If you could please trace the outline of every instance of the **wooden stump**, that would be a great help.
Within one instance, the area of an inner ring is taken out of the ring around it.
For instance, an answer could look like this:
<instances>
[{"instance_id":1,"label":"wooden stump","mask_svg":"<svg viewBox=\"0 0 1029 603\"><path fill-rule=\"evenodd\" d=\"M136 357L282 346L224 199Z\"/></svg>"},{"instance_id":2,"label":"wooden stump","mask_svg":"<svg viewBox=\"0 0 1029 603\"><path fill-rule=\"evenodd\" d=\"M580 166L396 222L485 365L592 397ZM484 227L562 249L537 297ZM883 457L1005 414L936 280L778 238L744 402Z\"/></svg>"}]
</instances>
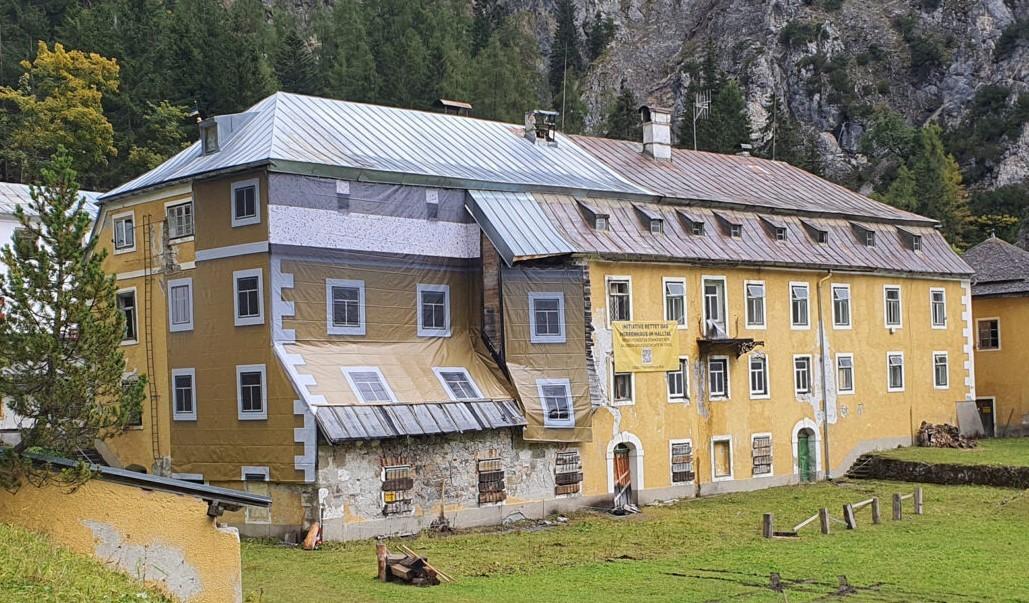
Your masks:
<instances>
[{"instance_id":1,"label":"wooden stump","mask_svg":"<svg viewBox=\"0 0 1029 603\"><path fill-rule=\"evenodd\" d=\"M893 520L902 520L902 502L901 495L895 493L893 496L893 506L892 510Z\"/></svg>"},{"instance_id":2,"label":"wooden stump","mask_svg":"<svg viewBox=\"0 0 1029 603\"><path fill-rule=\"evenodd\" d=\"M877 525L881 523L880 506L879 497L873 497L871 507L872 523Z\"/></svg>"},{"instance_id":3,"label":"wooden stump","mask_svg":"<svg viewBox=\"0 0 1029 603\"><path fill-rule=\"evenodd\" d=\"M848 503L848 504L843 505L843 511L844 521L846 525L847 529L857 529L856 519L854 514L854 510L853 505Z\"/></svg>"},{"instance_id":4,"label":"wooden stump","mask_svg":"<svg viewBox=\"0 0 1029 603\"><path fill-rule=\"evenodd\" d=\"M387 569L387 557L388 551L386 545L382 543L376 543L376 553L378 565L378 579L384 582L388 580Z\"/></svg>"},{"instance_id":5,"label":"wooden stump","mask_svg":"<svg viewBox=\"0 0 1029 603\"><path fill-rule=\"evenodd\" d=\"M823 507L824 508L819 509L819 516L821 531L822 534L830 534L830 523L829 512L827 508Z\"/></svg>"},{"instance_id":6,"label":"wooden stump","mask_svg":"<svg viewBox=\"0 0 1029 603\"><path fill-rule=\"evenodd\" d=\"M763 513L762 530L762 535L766 538L770 538L773 536L774 526L774 519L772 513Z\"/></svg>"},{"instance_id":7,"label":"wooden stump","mask_svg":"<svg viewBox=\"0 0 1029 603\"><path fill-rule=\"evenodd\" d=\"M921 486L916 486L914 493L914 511L916 515L923 515L923 492Z\"/></svg>"}]
</instances>

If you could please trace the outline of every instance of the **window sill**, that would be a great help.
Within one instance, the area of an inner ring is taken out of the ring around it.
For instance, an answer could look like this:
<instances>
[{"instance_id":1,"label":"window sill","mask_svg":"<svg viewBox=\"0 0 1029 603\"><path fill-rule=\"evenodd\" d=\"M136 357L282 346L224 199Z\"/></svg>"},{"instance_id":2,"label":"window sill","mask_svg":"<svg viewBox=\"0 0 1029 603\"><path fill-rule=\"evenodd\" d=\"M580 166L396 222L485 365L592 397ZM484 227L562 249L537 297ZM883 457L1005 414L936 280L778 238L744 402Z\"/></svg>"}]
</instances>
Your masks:
<instances>
[{"instance_id":1,"label":"window sill","mask_svg":"<svg viewBox=\"0 0 1029 603\"><path fill-rule=\"evenodd\" d=\"M173 421L180 422L196 422L198 418L194 415L173 415Z\"/></svg>"},{"instance_id":2,"label":"window sill","mask_svg":"<svg viewBox=\"0 0 1029 603\"><path fill-rule=\"evenodd\" d=\"M546 429L573 429L576 425L573 423L549 424L544 421L543 427Z\"/></svg>"},{"instance_id":3,"label":"window sill","mask_svg":"<svg viewBox=\"0 0 1029 603\"><path fill-rule=\"evenodd\" d=\"M719 396L721 397L710 397L708 398L708 402L721 402L730 401L730 397Z\"/></svg>"},{"instance_id":4,"label":"window sill","mask_svg":"<svg viewBox=\"0 0 1029 603\"><path fill-rule=\"evenodd\" d=\"M123 248L114 248L113 255L119 255L124 254L131 253L136 251L136 247L134 245L133 247Z\"/></svg>"},{"instance_id":5,"label":"window sill","mask_svg":"<svg viewBox=\"0 0 1029 603\"><path fill-rule=\"evenodd\" d=\"M263 413L243 414L242 413L238 415L238 421L256 421L267 420L267 413Z\"/></svg>"},{"instance_id":6,"label":"window sill","mask_svg":"<svg viewBox=\"0 0 1029 603\"><path fill-rule=\"evenodd\" d=\"M131 346L138 345L139 341L138 339L134 339L132 340L125 340L121 341L119 345L122 346Z\"/></svg>"},{"instance_id":7,"label":"window sill","mask_svg":"<svg viewBox=\"0 0 1029 603\"><path fill-rule=\"evenodd\" d=\"M797 325L791 324L791 330L799 330L797 331L806 330L810 330L811 328L810 324L806 325Z\"/></svg>"},{"instance_id":8,"label":"window sill","mask_svg":"<svg viewBox=\"0 0 1029 603\"><path fill-rule=\"evenodd\" d=\"M260 216L256 217L238 218L232 217L231 227L233 228L242 227L260 224Z\"/></svg>"},{"instance_id":9,"label":"window sill","mask_svg":"<svg viewBox=\"0 0 1029 603\"><path fill-rule=\"evenodd\" d=\"M837 391L837 395L855 395L856 391L854 390L850 390L846 391Z\"/></svg>"},{"instance_id":10,"label":"window sill","mask_svg":"<svg viewBox=\"0 0 1029 603\"><path fill-rule=\"evenodd\" d=\"M443 337L447 337L447 338L452 336L452 332L450 329L442 330L429 330L419 329L417 333L418 337L435 338Z\"/></svg>"},{"instance_id":11,"label":"window sill","mask_svg":"<svg viewBox=\"0 0 1029 603\"><path fill-rule=\"evenodd\" d=\"M751 400L767 400L771 399L770 394L751 394L750 397Z\"/></svg>"},{"instance_id":12,"label":"window sill","mask_svg":"<svg viewBox=\"0 0 1029 603\"><path fill-rule=\"evenodd\" d=\"M902 388L898 389L894 389L888 388L887 393L903 393L905 390Z\"/></svg>"},{"instance_id":13,"label":"window sill","mask_svg":"<svg viewBox=\"0 0 1029 603\"><path fill-rule=\"evenodd\" d=\"M562 344L567 343L566 337L561 336L531 336L530 341L531 344Z\"/></svg>"},{"instance_id":14,"label":"window sill","mask_svg":"<svg viewBox=\"0 0 1029 603\"><path fill-rule=\"evenodd\" d=\"M689 405L691 400L688 398L670 398L666 401L670 404Z\"/></svg>"},{"instance_id":15,"label":"window sill","mask_svg":"<svg viewBox=\"0 0 1029 603\"><path fill-rule=\"evenodd\" d=\"M186 235L186 236L171 238L169 240L169 245L176 245L195 241L195 235Z\"/></svg>"},{"instance_id":16,"label":"window sill","mask_svg":"<svg viewBox=\"0 0 1029 603\"><path fill-rule=\"evenodd\" d=\"M635 400L629 400L627 401L612 401L610 405L614 407L635 406Z\"/></svg>"},{"instance_id":17,"label":"window sill","mask_svg":"<svg viewBox=\"0 0 1029 603\"><path fill-rule=\"evenodd\" d=\"M730 475L728 476L716 476L712 478L712 481L716 482L725 481L733 481L734 477Z\"/></svg>"},{"instance_id":18,"label":"window sill","mask_svg":"<svg viewBox=\"0 0 1029 603\"><path fill-rule=\"evenodd\" d=\"M848 324L849 325L841 325L833 324L833 330L852 330L852 325Z\"/></svg>"},{"instance_id":19,"label":"window sill","mask_svg":"<svg viewBox=\"0 0 1029 603\"><path fill-rule=\"evenodd\" d=\"M767 325L763 324L762 325L752 324L747 324L745 327L746 330L767 330Z\"/></svg>"},{"instance_id":20,"label":"window sill","mask_svg":"<svg viewBox=\"0 0 1029 603\"><path fill-rule=\"evenodd\" d=\"M264 316L254 317L240 317L236 316L234 322L234 326L238 327L243 326L249 326L264 325Z\"/></svg>"}]
</instances>

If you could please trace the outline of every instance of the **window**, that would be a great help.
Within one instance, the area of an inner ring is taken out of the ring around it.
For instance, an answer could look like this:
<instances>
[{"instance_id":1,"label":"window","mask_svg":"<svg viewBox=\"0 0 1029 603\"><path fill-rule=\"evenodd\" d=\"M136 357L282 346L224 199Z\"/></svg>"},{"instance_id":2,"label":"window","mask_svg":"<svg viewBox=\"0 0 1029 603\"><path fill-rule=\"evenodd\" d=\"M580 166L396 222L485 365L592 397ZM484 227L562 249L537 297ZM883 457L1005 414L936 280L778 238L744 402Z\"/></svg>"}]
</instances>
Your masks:
<instances>
[{"instance_id":1,"label":"window","mask_svg":"<svg viewBox=\"0 0 1029 603\"><path fill-rule=\"evenodd\" d=\"M567 428L574 427L575 421L572 400L570 390L570 383L568 379L538 379L536 383L539 397L544 413L544 426L550 428Z\"/></svg>"},{"instance_id":2,"label":"window","mask_svg":"<svg viewBox=\"0 0 1029 603\"><path fill-rule=\"evenodd\" d=\"M331 335L366 335L365 306L365 283L361 280L326 279L327 321L327 333Z\"/></svg>"},{"instance_id":3,"label":"window","mask_svg":"<svg viewBox=\"0 0 1029 603\"><path fill-rule=\"evenodd\" d=\"M631 320L632 315L631 308L631 287L629 279L609 279L607 283L608 291L609 322Z\"/></svg>"},{"instance_id":4,"label":"window","mask_svg":"<svg viewBox=\"0 0 1029 603\"><path fill-rule=\"evenodd\" d=\"M612 403L615 405L629 405L634 403L633 396L633 381L634 377L632 373L613 373L612 382ZM614 366L612 361L612 372Z\"/></svg>"},{"instance_id":5,"label":"window","mask_svg":"<svg viewBox=\"0 0 1029 603\"><path fill-rule=\"evenodd\" d=\"M911 239L912 251L918 252L922 250L922 235L913 235Z\"/></svg>"},{"instance_id":6,"label":"window","mask_svg":"<svg viewBox=\"0 0 1029 603\"><path fill-rule=\"evenodd\" d=\"M728 399L730 395L729 389L728 368L728 357L711 357L708 361L709 400Z\"/></svg>"},{"instance_id":7,"label":"window","mask_svg":"<svg viewBox=\"0 0 1029 603\"><path fill-rule=\"evenodd\" d=\"M193 421L197 420L195 377L195 369L173 369L172 373L173 405L173 419L179 421Z\"/></svg>"},{"instance_id":8,"label":"window","mask_svg":"<svg viewBox=\"0 0 1029 603\"><path fill-rule=\"evenodd\" d=\"M123 313L125 324L125 330L122 341L123 344L130 344L138 342L137 310L136 307L136 288L132 288L117 292L117 303L118 309Z\"/></svg>"},{"instance_id":9,"label":"window","mask_svg":"<svg viewBox=\"0 0 1029 603\"><path fill-rule=\"evenodd\" d=\"M807 283L790 283L791 297L791 323L793 328L808 328L810 324L809 307L809 288Z\"/></svg>"},{"instance_id":10,"label":"window","mask_svg":"<svg viewBox=\"0 0 1029 603\"><path fill-rule=\"evenodd\" d=\"M691 234L695 236L700 236L704 235L705 231L705 227L703 222L693 222L691 225Z\"/></svg>"},{"instance_id":11,"label":"window","mask_svg":"<svg viewBox=\"0 0 1029 603\"><path fill-rule=\"evenodd\" d=\"M501 503L506 499L505 476L502 458L490 458L477 461L478 500L480 504Z\"/></svg>"},{"instance_id":12,"label":"window","mask_svg":"<svg viewBox=\"0 0 1029 603\"><path fill-rule=\"evenodd\" d=\"M232 228L260 223L259 190L258 179L254 179L232 184L232 218L231 222Z\"/></svg>"},{"instance_id":13,"label":"window","mask_svg":"<svg viewBox=\"0 0 1029 603\"><path fill-rule=\"evenodd\" d=\"M750 397L754 399L769 398L769 393L768 372L767 357L754 354L750 356L749 367Z\"/></svg>"},{"instance_id":14,"label":"window","mask_svg":"<svg viewBox=\"0 0 1029 603\"><path fill-rule=\"evenodd\" d=\"M931 315L931 326L934 328L946 328L947 324L946 307L946 298L944 289L930 289Z\"/></svg>"},{"instance_id":15,"label":"window","mask_svg":"<svg viewBox=\"0 0 1029 603\"><path fill-rule=\"evenodd\" d=\"M244 483L245 490L249 493L265 496L270 496L269 483L269 468L265 466L242 466L241 471L241 478ZM247 505L245 509L245 523L252 524L267 524L271 522L271 512L270 508L255 507Z\"/></svg>"},{"instance_id":16,"label":"window","mask_svg":"<svg viewBox=\"0 0 1029 603\"><path fill-rule=\"evenodd\" d=\"M555 458L555 495L560 496L577 494L580 490L581 484L583 477L580 455L578 451L568 451L566 452L557 452Z\"/></svg>"},{"instance_id":17,"label":"window","mask_svg":"<svg viewBox=\"0 0 1029 603\"><path fill-rule=\"evenodd\" d=\"M594 219L594 228L599 231L607 231L609 228L609 220L608 216L604 215L597 215Z\"/></svg>"},{"instance_id":18,"label":"window","mask_svg":"<svg viewBox=\"0 0 1029 603\"><path fill-rule=\"evenodd\" d=\"M396 401L394 394L388 385L381 371L376 367L354 367L350 368L343 368L342 370L351 388L358 400L364 403L387 403Z\"/></svg>"},{"instance_id":19,"label":"window","mask_svg":"<svg viewBox=\"0 0 1029 603\"><path fill-rule=\"evenodd\" d=\"M742 234L742 225L738 224L730 224L730 238L741 238Z\"/></svg>"},{"instance_id":20,"label":"window","mask_svg":"<svg viewBox=\"0 0 1029 603\"><path fill-rule=\"evenodd\" d=\"M999 318L991 318L989 319L981 319L977 321L977 333L978 349L987 351L994 350L999 350L1001 346L999 327Z\"/></svg>"},{"instance_id":21,"label":"window","mask_svg":"<svg viewBox=\"0 0 1029 603\"><path fill-rule=\"evenodd\" d=\"M704 299L704 335L709 338L726 337L726 312L725 281L724 277L707 277L702 279Z\"/></svg>"},{"instance_id":22,"label":"window","mask_svg":"<svg viewBox=\"0 0 1029 603\"><path fill-rule=\"evenodd\" d=\"M418 336L433 337L449 337L451 333L450 290L449 285L419 284L417 288L418 308Z\"/></svg>"},{"instance_id":23,"label":"window","mask_svg":"<svg viewBox=\"0 0 1029 603\"><path fill-rule=\"evenodd\" d=\"M732 468L732 445L730 436L713 437L711 445L712 473L714 480L731 480L733 475Z\"/></svg>"},{"instance_id":24,"label":"window","mask_svg":"<svg viewBox=\"0 0 1029 603\"><path fill-rule=\"evenodd\" d=\"M674 321L681 327L686 326L685 285L685 281L678 279L663 279L664 290L665 310L664 319L667 321Z\"/></svg>"},{"instance_id":25,"label":"window","mask_svg":"<svg viewBox=\"0 0 1029 603\"><path fill-rule=\"evenodd\" d=\"M853 394L855 390L854 379L854 362L852 354L836 354L837 383L837 392L840 394Z\"/></svg>"},{"instance_id":26,"label":"window","mask_svg":"<svg viewBox=\"0 0 1029 603\"><path fill-rule=\"evenodd\" d=\"M811 393L811 356L794 356L794 372L795 392L798 396Z\"/></svg>"},{"instance_id":27,"label":"window","mask_svg":"<svg viewBox=\"0 0 1029 603\"><path fill-rule=\"evenodd\" d=\"M529 293L530 317L530 342L535 343L562 343L566 342L565 331L564 302L564 294L560 292L553 293Z\"/></svg>"},{"instance_id":28,"label":"window","mask_svg":"<svg viewBox=\"0 0 1029 603\"><path fill-rule=\"evenodd\" d=\"M267 409L266 372L265 365L242 365L236 367L238 418L242 420L255 420L267 418Z\"/></svg>"},{"instance_id":29,"label":"window","mask_svg":"<svg viewBox=\"0 0 1029 603\"><path fill-rule=\"evenodd\" d=\"M868 247L876 247L876 233L873 231L865 231L865 245Z\"/></svg>"},{"instance_id":30,"label":"window","mask_svg":"<svg viewBox=\"0 0 1029 603\"><path fill-rule=\"evenodd\" d=\"M651 219L649 222L649 229L652 234L660 234L664 232L664 221L661 219Z\"/></svg>"},{"instance_id":31,"label":"window","mask_svg":"<svg viewBox=\"0 0 1029 603\"><path fill-rule=\"evenodd\" d=\"M784 227L776 227L775 230L776 241L786 241L788 237L788 230Z\"/></svg>"},{"instance_id":32,"label":"window","mask_svg":"<svg viewBox=\"0 0 1029 603\"><path fill-rule=\"evenodd\" d=\"M263 310L262 275L262 269L252 269L233 272L235 318L234 325L239 326L264 324Z\"/></svg>"},{"instance_id":33,"label":"window","mask_svg":"<svg viewBox=\"0 0 1029 603\"><path fill-rule=\"evenodd\" d=\"M125 214L121 214L113 216L113 238L115 253L131 251L135 249L134 218L134 214L130 212Z\"/></svg>"},{"instance_id":34,"label":"window","mask_svg":"<svg viewBox=\"0 0 1029 603\"><path fill-rule=\"evenodd\" d=\"M887 354L888 380L888 391L895 392L904 390L904 364L903 353L899 352L891 352Z\"/></svg>"},{"instance_id":35,"label":"window","mask_svg":"<svg viewBox=\"0 0 1029 603\"><path fill-rule=\"evenodd\" d=\"M949 386L949 365L947 352L933 352L933 363L934 385L935 389L947 389Z\"/></svg>"},{"instance_id":36,"label":"window","mask_svg":"<svg viewBox=\"0 0 1029 603\"><path fill-rule=\"evenodd\" d=\"M468 373L466 369L459 367L449 367L445 368L433 368L434 371L452 400L477 400L484 399L477 386Z\"/></svg>"},{"instance_id":37,"label":"window","mask_svg":"<svg viewBox=\"0 0 1029 603\"><path fill-rule=\"evenodd\" d=\"M764 328L766 324L765 309L765 286L764 282L758 281L748 281L745 283L746 305L746 324L748 328Z\"/></svg>"},{"instance_id":38,"label":"window","mask_svg":"<svg viewBox=\"0 0 1029 603\"><path fill-rule=\"evenodd\" d=\"M193 209L192 201L168 206L166 209L169 239L175 239L192 236L194 232Z\"/></svg>"},{"instance_id":39,"label":"window","mask_svg":"<svg viewBox=\"0 0 1029 603\"><path fill-rule=\"evenodd\" d=\"M833 326L836 328L842 328L846 329L851 327L851 294L849 285L834 285L832 287L833 317Z\"/></svg>"},{"instance_id":40,"label":"window","mask_svg":"<svg viewBox=\"0 0 1029 603\"><path fill-rule=\"evenodd\" d=\"M218 151L218 125L215 119L211 118L199 124L201 134L202 150L202 155L207 155Z\"/></svg>"},{"instance_id":41,"label":"window","mask_svg":"<svg viewBox=\"0 0 1029 603\"><path fill-rule=\"evenodd\" d=\"M692 482L695 478L695 474L693 462L692 445L691 441L688 440L684 441L670 441L671 469L671 479L672 483L687 483Z\"/></svg>"},{"instance_id":42,"label":"window","mask_svg":"<svg viewBox=\"0 0 1029 603\"><path fill-rule=\"evenodd\" d=\"M816 242L819 244L828 244L829 235L828 231L823 230L819 230L816 234Z\"/></svg>"},{"instance_id":43,"label":"window","mask_svg":"<svg viewBox=\"0 0 1029 603\"><path fill-rule=\"evenodd\" d=\"M752 475L756 476L767 475L772 475L772 436L770 433L752 434Z\"/></svg>"},{"instance_id":44,"label":"window","mask_svg":"<svg viewBox=\"0 0 1029 603\"><path fill-rule=\"evenodd\" d=\"M896 328L901 327L902 322L901 315L901 291L899 287L893 286L885 286L884 291L885 325L889 328Z\"/></svg>"},{"instance_id":45,"label":"window","mask_svg":"<svg viewBox=\"0 0 1029 603\"><path fill-rule=\"evenodd\" d=\"M168 281L168 297L169 331L174 332L189 331L193 329L192 279L187 278Z\"/></svg>"},{"instance_id":46,"label":"window","mask_svg":"<svg viewBox=\"0 0 1029 603\"><path fill-rule=\"evenodd\" d=\"M682 356L679 360L679 366L678 370L667 372L666 374L668 390L668 398L669 402L685 402L689 400L688 359Z\"/></svg>"},{"instance_id":47,"label":"window","mask_svg":"<svg viewBox=\"0 0 1029 603\"><path fill-rule=\"evenodd\" d=\"M381 484L383 507L382 512L385 516L408 513L413 510L412 494L414 473L413 467L401 457L389 457L383 461Z\"/></svg>"}]
</instances>

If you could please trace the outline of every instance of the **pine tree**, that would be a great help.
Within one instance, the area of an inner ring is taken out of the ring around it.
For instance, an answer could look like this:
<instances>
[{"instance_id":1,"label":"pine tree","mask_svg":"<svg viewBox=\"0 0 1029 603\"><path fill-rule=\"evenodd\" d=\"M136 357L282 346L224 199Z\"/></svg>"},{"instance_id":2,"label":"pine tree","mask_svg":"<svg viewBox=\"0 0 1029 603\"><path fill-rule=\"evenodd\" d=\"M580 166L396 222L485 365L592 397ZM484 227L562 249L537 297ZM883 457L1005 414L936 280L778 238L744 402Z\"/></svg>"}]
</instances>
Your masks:
<instances>
[{"instance_id":1,"label":"pine tree","mask_svg":"<svg viewBox=\"0 0 1029 603\"><path fill-rule=\"evenodd\" d=\"M639 104L636 97L623 80L620 87L620 92L607 118L605 137L625 140L638 141L642 140L642 126L639 113Z\"/></svg>"},{"instance_id":2,"label":"pine tree","mask_svg":"<svg viewBox=\"0 0 1029 603\"><path fill-rule=\"evenodd\" d=\"M556 17L557 23L551 46L549 61L549 79L550 89L555 108L560 109L563 94L567 95L567 82L579 76L585 68L581 52L582 42L576 19L576 8L572 0L558 0Z\"/></svg>"},{"instance_id":3,"label":"pine tree","mask_svg":"<svg viewBox=\"0 0 1029 603\"><path fill-rule=\"evenodd\" d=\"M427 108L431 103L434 84L431 80L426 43L420 32L420 28L425 26L426 11L422 0L382 0L364 5L369 12L367 29L369 46L374 52L379 83L377 102L393 106Z\"/></svg>"},{"instance_id":4,"label":"pine tree","mask_svg":"<svg viewBox=\"0 0 1029 603\"><path fill-rule=\"evenodd\" d=\"M320 45L318 62L324 83L322 92L331 97L346 100L367 102L377 99L378 79L374 57L369 47L361 5L357 0L336 0L330 13L317 20L320 27L318 34Z\"/></svg>"},{"instance_id":5,"label":"pine tree","mask_svg":"<svg viewBox=\"0 0 1029 603\"><path fill-rule=\"evenodd\" d=\"M914 161L912 170L918 199L917 213L936 219L941 223L941 231L951 244L959 248L965 246L970 217L967 194L963 185L960 169L954 157L945 151L941 138L941 129L936 124L930 124L922 129L919 135L919 152Z\"/></svg>"},{"instance_id":6,"label":"pine tree","mask_svg":"<svg viewBox=\"0 0 1029 603\"><path fill-rule=\"evenodd\" d=\"M275 72L279 82L281 90L301 94L313 94L316 81L316 65L313 55L295 25L288 28L280 42L275 56L274 65Z\"/></svg>"},{"instance_id":7,"label":"pine tree","mask_svg":"<svg viewBox=\"0 0 1029 603\"><path fill-rule=\"evenodd\" d=\"M592 62L599 58L605 51L614 37L616 29L613 17L604 17L600 11L598 10L589 24L586 35L589 61Z\"/></svg>"},{"instance_id":8,"label":"pine tree","mask_svg":"<svg viewBox=\"0 0 1029 603\"><path fill-rule=\"evenodd\" d=\"M70 156L61 148L52 163L42 170L42 187L33 188L27 210L20 207L15 212L24 233L0 251L7 273L0 275L0 297L6 301L0 329L0 394L14 415L22 418L19 443L0 456L0 483L15 488L32 468L22 453L39 449L62 456L76 456L79 450L92 448L96 439L106 439L123 431L131 417L138 416L143 396L144 378L126 387L122 382L126 364L120 346L126 325L116 305L116 279L103 271L104 252L95 251L96 240L90 238L92 219L84 209ZM89 474L80 472L67 477L74 481L85 479Z\"/></svg>"},{"instance_id":9,"label":"pine tree","mask_svg":"<svg viewBox=\"0 0 1029 603\"><path fill-rule=\"evenodd\" d=\"M739 152L742 144L749 144L751 131L749 120L746 110L746 106L742 92L735 80L730 80L723 85L717 94L712 98L711 107L711 116L706 125L710 127L710 131L705 142L701 143L703 149L717 152L730 154Z\"/></svg>"},{"instance_id":10,"label":"pine tree","mask_svg":"<svg viewBox=\"0 0 1029 603\"><path fill-rule=\"evenodd\" d=\"M233 59L235 52L228 26L230 22L224 4L219 0L176 0L168 24L161 51L166 72L164 83L165 89L161 97L175 105L197 109L204 115L217 115L237 112L246 107L238 99L232 87L236 77L236 65Z\"/></svg>"},{"instance_id":11,"label":"pine tree","mask_svg":"<svg viewBox=\"0 0 1029 603\"><path fill-rule=\"evenodd\" d=\"M507 10L499 0L474 0L473 9L472 42L472 54L476 55L487 46L494 33L501 27L507 15Z\"/></svg>"},{"instance_id":12,"label":"pine tree","mask_svg":"<svg viewBox=\"0 0 1029 603\"><path fill-rule=\"evenodd\" d=\"M773 96L765 106L768 117L761 131L762 144L757 154L765 158L783 161L799 167L803 162L803 158L805 151L803 133L795 120L791 117L784 100L777 96Z\"/></svg>"},{"instance_id":13,"label":"pine tree","mask_svg":"<svg viewBox=\"0 0 1029 603\"><path fill-rule=\"evenodd\" d=\"M523 14L508 17L474 59L473 65L469 101L473 104L475 115L485 118L520 123L526 111L537 105L543 83L540 75L535 67L539 62L540 57L538 45Z\"/></svg>"},{"instance_id":14,"label":"pine tree","mask_svg":"<svg viewBox=\"0 0 1029 603\"><path fill-rule=\"evenodd\" d=\"M231 56L232 67L230 71L231 85L237 112L245 109L274 92L277 88L277 82L270 58L270 50L274 45L274 33L272 27L266 21L264 5L261 0L234 0L228 10L230 43L233 49Z\"/></svg>"},{"instance_id":15,"label":"pine tree","mask_svg":"<svg viewBox=\"0 0 1029 603\"><path fill-rule=\"evenodd\" d=\"M905 165L901 165L898 170L896 177L890 185L886 192L882 197L883 201L895 207L908 211L918 211L919 207L917 184L913 172Z\"/></svg>"}]
</instances>

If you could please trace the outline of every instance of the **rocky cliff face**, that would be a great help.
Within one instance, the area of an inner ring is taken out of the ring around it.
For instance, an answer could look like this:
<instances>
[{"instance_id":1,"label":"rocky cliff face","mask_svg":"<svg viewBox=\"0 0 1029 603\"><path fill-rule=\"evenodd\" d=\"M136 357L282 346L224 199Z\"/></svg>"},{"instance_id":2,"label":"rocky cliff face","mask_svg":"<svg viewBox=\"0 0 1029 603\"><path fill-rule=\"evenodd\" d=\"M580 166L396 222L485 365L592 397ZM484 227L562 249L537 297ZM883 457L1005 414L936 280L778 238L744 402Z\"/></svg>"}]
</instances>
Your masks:
<instances>
[{"instance_id":1,"label":"rocky cliff face","mask_svg":"<svg viewBox=\"0 0 1029 603\"><path fill-rule=\"evenodd\" d=\"M1029 18L1029 0L576 0L579 18L585 20L598 12L615 20L618 33L604 55L591 66L583 88L589 112L587 129L597 130L623 78L639 99L674 107L677 119L692 100L684 98L690 77L685 65L703 57L707 43L715 46L720 67L744 84L755 138L767 119L766 106L773 93L785 100L791 114L806 127L818 133L821 153L830 172L850 173L865 162L858 149L873 107L888 106L918 125L932 119L953 128L966 119L977 90L986 85L1000 85L1009 91L1009 104L1029 90L1029 46L1023 38L997 52L1004 31ZM1009 133L1000 161L980 185L990 187L1022 182L1029 176L1029 125L1022 125L1022 131ZM554 0L510 0L509 7L538 14L536 30L545 53L548 49Z\"/></svg>"}]
</instances>

